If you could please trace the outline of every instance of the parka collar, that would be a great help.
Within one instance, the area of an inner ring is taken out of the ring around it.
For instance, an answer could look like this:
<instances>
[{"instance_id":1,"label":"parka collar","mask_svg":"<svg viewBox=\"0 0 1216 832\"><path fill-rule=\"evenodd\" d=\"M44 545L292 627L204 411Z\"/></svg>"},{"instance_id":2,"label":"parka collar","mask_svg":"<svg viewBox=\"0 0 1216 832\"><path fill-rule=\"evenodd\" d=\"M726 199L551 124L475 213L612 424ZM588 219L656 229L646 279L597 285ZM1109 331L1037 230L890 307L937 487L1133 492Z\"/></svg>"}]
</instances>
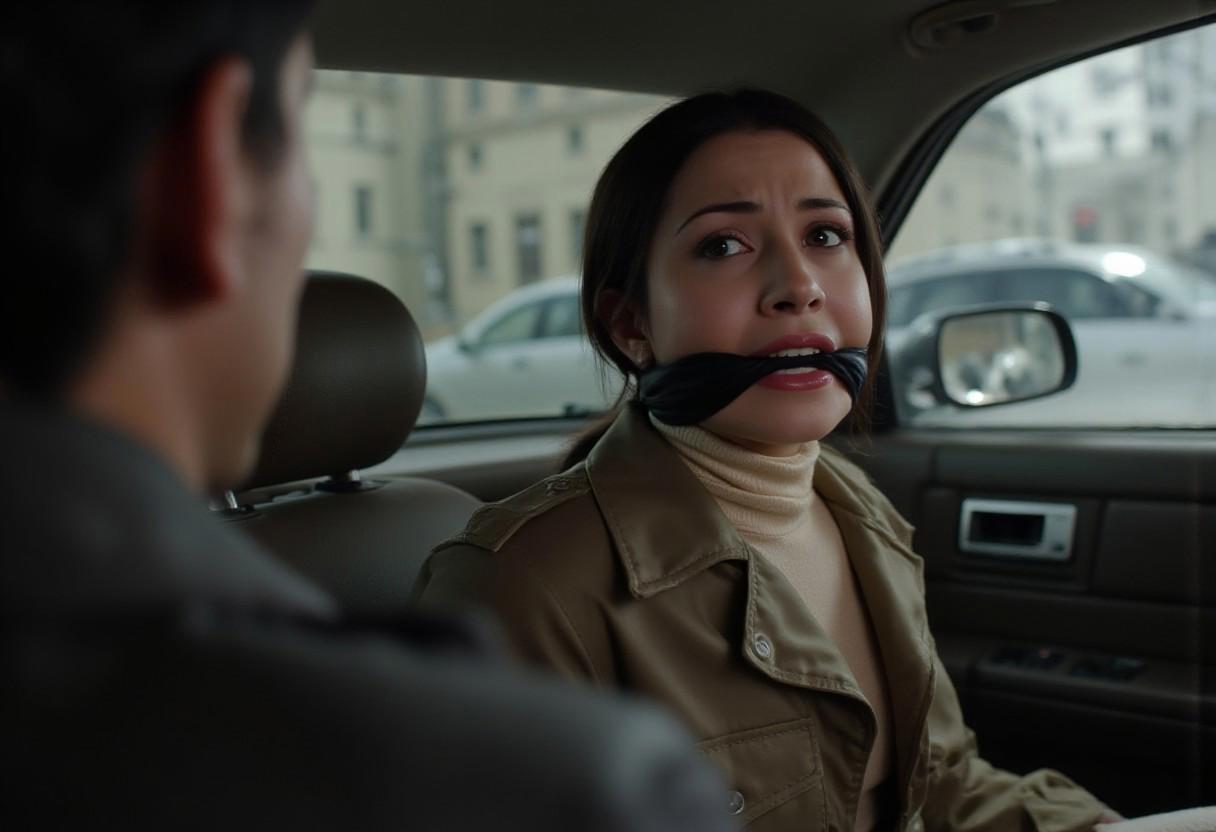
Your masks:
<instances>
[{"instance_id":1,"label":"parka collar","mask_svg":"<svg viewBox=\"0 0 1216 832\"><path fill-rule=\"evenodd\" d=\"M628 578L630 590L637 597L648 597L675 586L716 563L731 559L748 560L749 548L672 446L651 426L644 410L634 403L625 408L589 454L586 466L588 479Z\"/></svg>"},{"instance_id":2,"label":"parka collar","mask_svg":"<svg viewBox=\"0 0 1216 832\"><path fill-rule=\"evenodd\" d=\"M675 450L650 423L645 410L636 404L627 405L587 457L587 476L629 580L630 589L636 597L648 597L675 586L716 563L729 559L750 560L750 548ZM865 489L857 489L827 454L815 471L814 487L838 517L844 513L901 555L903 578L914 590L921 579L920 562L888 522L904 523L901 518L891 518Z\"/></svg>"}]
</instances>

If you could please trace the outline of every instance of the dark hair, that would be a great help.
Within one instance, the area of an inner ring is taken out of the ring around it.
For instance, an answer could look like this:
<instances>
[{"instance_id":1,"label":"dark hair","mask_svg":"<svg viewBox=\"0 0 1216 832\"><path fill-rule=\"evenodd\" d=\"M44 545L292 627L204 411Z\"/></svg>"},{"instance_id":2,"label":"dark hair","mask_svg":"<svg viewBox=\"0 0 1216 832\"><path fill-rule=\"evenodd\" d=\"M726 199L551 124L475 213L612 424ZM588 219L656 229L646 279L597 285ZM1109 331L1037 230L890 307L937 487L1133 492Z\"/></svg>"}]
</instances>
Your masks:
<instances>
[{"instance_id":1,"label":"dark hair","mask_svg":"<svg viewBox=\"0 0 1216 832\"><path fill-rule=\"evenodd\" d=\"M244 145L256 163L270 166L279 155L285 134L279 94L279 70L291 42L304 30L313 0L135 0L119 3L40 0L9 5L0 17L0 98L7 106L2 176L9 213L2 236L8 274L0 314L0 387L5 393L45 398L56 396L77 371L100 332L134 233L137 173L152 147L188 109L206 72L220 59L233 54L252 65L252 89L242 125Z\"/></svg>"},{"instance_id":2,"label":"dark hair","mask_svg":"<svg viewBox=\"0 0 1216 832\"><path fill-rule=\"evenodd\" d=\"M607 289L620 292L624 300L646 309L646 259L673 180L688 158L708 140L731 132L777 130L799 135L818 150L839 184L853 217L855 243L869 286L874 328L866 351L871 370L852 415L855 428L867 427L885 324L885 282L877 218L866 196L863 181L837 138L819 118L795 101L779 94L755 89L704 93L669 106L641 127L609 161L595 188L588 215L584 245L581 308L586 329L600 357L624 375L627 382L614 409L575 440L564 462L566 466L584 459L635 390L639 368L612 341L608 322L601 319L601 298Z\"/></svg>"}]
</instances>

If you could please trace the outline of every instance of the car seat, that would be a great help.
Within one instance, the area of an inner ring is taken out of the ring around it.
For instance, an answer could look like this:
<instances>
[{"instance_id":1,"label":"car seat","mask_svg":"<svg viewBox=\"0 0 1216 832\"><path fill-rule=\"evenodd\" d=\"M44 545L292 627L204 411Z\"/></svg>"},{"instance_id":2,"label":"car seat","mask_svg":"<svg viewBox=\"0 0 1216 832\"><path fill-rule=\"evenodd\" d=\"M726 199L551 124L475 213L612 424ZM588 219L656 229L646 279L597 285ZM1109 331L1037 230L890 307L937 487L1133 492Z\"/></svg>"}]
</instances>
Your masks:
<instances>
[{"instance_id":1,"label":"car seat","mask_svg":"<svg viewBox=\"0 0 1216 832\"><path fill-rule=\"evenodd\" d=\"M283 561L329 591L350 616L376 618L392 617L404 612L418 572L434 544L461 530L481 501L461 490L437 481L418 478L364 478L359 471L382 462L399 450L418 418L426 383L425 352L418 328L405 306L386 288L363 278L331 272L312 272L306 282L301 302L295 362L282 398L265 431L256 469L239 498L230 492L219 510Z\"/></svg>"}]
</instances>

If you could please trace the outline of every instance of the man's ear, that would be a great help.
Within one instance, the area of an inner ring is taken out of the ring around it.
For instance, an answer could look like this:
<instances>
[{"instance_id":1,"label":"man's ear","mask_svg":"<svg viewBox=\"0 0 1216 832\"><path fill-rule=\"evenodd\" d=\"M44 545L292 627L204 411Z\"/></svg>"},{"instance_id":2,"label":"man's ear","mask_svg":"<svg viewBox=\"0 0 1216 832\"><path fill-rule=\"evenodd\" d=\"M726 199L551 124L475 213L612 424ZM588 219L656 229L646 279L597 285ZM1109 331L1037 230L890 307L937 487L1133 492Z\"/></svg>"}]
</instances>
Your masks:
<instances>
[{"instance_id":1,"label":"man's ear","mask_svg":"<svg viewBox=\"0 0 1216 832\"><path fill-rule=\"evenodd\" d=\"M150 280L158 297L175 304L205 302L226 297L246 279L243 248L255 197L255 171L242 143L242 123L249 101L253 75L247 62L231 57L214 63L202 78L188 108L168 130L150 162L141 192L140 212L150 233Z\"/></svg>"},{"instance_id":2,"label":"man's ear","mask_svg":"<svg viewBox=\"0 0 1216 832\"><path fill-rule=\"evenodd\" d=\"M596 316L605 326L616 347L627 356L639 369L644 369L654 363L653 353L646 330L644 316L636 303L627 301L619 290L605 289L597 300L596 307Z\"/></svg>"}]
</instances>

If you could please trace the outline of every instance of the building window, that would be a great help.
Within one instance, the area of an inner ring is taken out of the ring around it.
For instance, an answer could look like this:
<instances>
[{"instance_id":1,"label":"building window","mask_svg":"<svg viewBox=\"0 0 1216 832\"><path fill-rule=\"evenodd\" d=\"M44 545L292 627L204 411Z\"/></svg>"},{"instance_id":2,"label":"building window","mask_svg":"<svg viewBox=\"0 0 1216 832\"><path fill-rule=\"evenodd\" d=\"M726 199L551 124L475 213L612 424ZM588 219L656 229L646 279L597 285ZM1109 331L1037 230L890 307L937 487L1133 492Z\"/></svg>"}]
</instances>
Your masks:
<instances>
[{"instance_id":1,"label":"building window","mask_svg":"<svg viewBox=\"0 0 1216 832\"><path fill-rule=\"evenodd\" d=\"M1171 106L1173 102L1172 90L1170 86L1163 84L1154 84L1149 87L1147 96L1149 107L1165 108Z\"/></svg>"},{"instance_id":2,"label":"building window","mask_svg":"<svg viewBox=\"0 0 1216 832\"><path fill-rule=\"evenodd\" d=\"M355 103L352 112L352 124L354 136L356 142L364 142L367 138L367 116L365 107L360 103Z\"/></svg>"},{"instance_id":3,"label":"building window","mask_svg":"<svg viewBox=\"0 0 1216 832\"><path fill-rule=\"evenodd\" d=\"M370 236L373 230L373 207L374 194L372 186L365 184L359 184L354 187L355 229L357 236L365 238Z\"/></svg>"},{"instance_id":4,"label":"building window","mask_svg":"<svg viewBox=\"0 0 1216 832\"><path fill-rule=\"evenodd\" d=\"M521 285L534 282L540 279L542 273L541 220L539 214L525 214L516 216L515 225L515 238L517 254L518 281Z\"/></svg>"},{"instance_id":5,"label":"building window","mask_svg":"<svg viewBox=\"0 0 1216 832\"><path fill-rule=\"evenodd\" d=\"M1093 67L1091 73L1091 80L1096 94L1100 97L1108 97L1118 89L1122 82L1118 73L1111 68L1100 64Z\"/></svg>"},{"instance_id":6,"label":"building window","mask_svg":"<svg viewBox=\"0 0 1216 832\"><path fill-rule=\"evenodd\" d=\"M571 211L569 215L569 225L571 248L571 260L577 269L581 263L586 221L586 211L580 208Z\"/></svg>"},{"instance_id":7,"label":"building window","mask_svg":"<svg viewBox=\"0 0 1216 832\"><path fill-rule=\"evenodd\" d=\"M566 146L568 155L578 155L583 151L585 144L585 137L583 127L576 125L568 128L566 134Z\"/></svg>"},{"instance_id":8,"label":"building window","mask_svg":"<svg viewBox=\"0 0 1216 832\"><path fill-rule=\"evenodd\" d=\"M472 268L476 274L483 275L488 272L489 263L488 240L488 226L483 223L475 223L470 226L470 247Z\"/></svg>"},{"instance_id":9,"label":"building window","mask_svg":"<svg viewBox=\"0 0 1216 832\"><path fill-rule=\"evenodd\" d=\"M465 85L466 101L466 105L468 113L479 113L484 111L485 107L485 83L481 80L468 80Z\"/></svg>"},{"instance_id":10,"label":"building window","mask_svg":"<svg viewBox=\"0 0 1216 832\"><path fill-rule=\"evenodd\" d=\"M482 169L484 160L484 153L482 145L478 143L473 143L468 146L467 151L468 165L470 170L474 171L478 171Z\"/></svg>"},{"instance_id":11,"label":"building window","mask_svg":"<svg viewBox=\"0 0 1216 832\"><path fill-rule=\"evenodd\" d=\"M539 90L537 84L523 83L517 85L515 89L515 94L517 103L522 106L534 106L538 100Z\"/></svg>"},{"instance_id":12,"label":"building window","mask_svg":"<svg viewBox=\"0 0 1216 832\"><path fill-rule=\"evenodd\" d=\"M1168 130L1161 128L1153 130L1151 134L1151 147L1154 152L1161 153L1168 153L1172 151L1173 147L1172 135Z\"/></svg>"},{"instance_id":13,"label":"building window","mask_svg":"<svg viewBox=\"0 0 1216 832\"><path fill-rule=\"evenodd\" d=\"M1114 157L1116 149L1117 131L1114 127L1109 127L1101 130L1099 135L1102 147L1102 152L1105 157Z\"/></svg>"}]
</instances>

